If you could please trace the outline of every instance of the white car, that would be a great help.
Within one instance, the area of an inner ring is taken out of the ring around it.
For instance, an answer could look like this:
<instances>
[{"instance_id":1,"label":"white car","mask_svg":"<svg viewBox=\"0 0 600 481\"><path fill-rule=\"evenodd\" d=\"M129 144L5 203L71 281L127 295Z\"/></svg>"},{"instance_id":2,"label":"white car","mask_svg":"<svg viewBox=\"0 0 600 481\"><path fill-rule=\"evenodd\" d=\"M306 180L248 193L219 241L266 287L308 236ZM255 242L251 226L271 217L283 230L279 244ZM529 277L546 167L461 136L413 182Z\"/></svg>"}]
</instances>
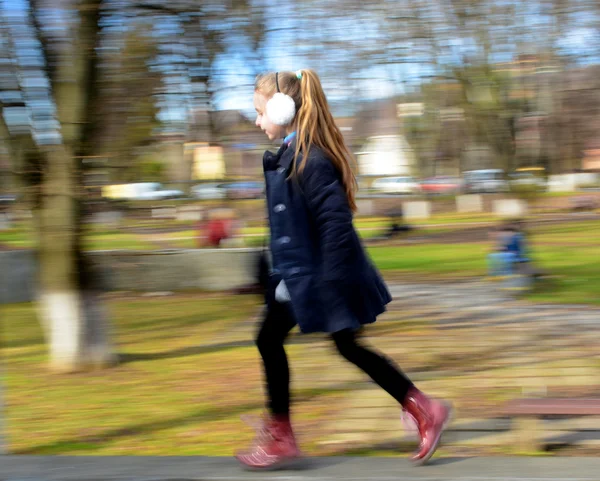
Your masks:
<instances>
[{"instance_id":1,"label":"white car","mask_svg":"<svg viewBox=\"0 0 600 481\"><path fill-rule=\"evenodd\" d=\"M185 197L183 191L175 189L164 189L160 183L147 183L147 188L142 190L138 195L138 199L143 200L156 200L173 199Z\"/></svg>"},{"instance_id":2,"label":"white car","mask_svg":"<svg viewBox=\"0 0 600 481\"><path fill-rule=\"evenodd\" d=\"M547 190L547 182L543 177L534 175L534 174L527 172L517 172L509 175L509 182L511 187L528 186L534 187L541 191Z\"/></svg>"},{"instance_id":3,"label":"white car","mask_svg":"<svg viewBox=\"0 0 600 481\"><path fill-rule=\"evenodd\" d=\"M400 176L396 177L392 177L380 178L373 182L372 187L375 191L390 194L414 194L420 192L420 185L412 177L406 176Z\"/></svg>"},{"instance_id":4,"label":"white car","mask_svg":"<svg viewBox=\"0 0 600 481\"><path fill-rule=\"evenodd\" d=\"M175 199L184 197L184 193L180 190L174 189L164 189L161 183L155 182L141 182L139 183L121 184L109 185L102 187L102 193L103 197L115 200L128 200L132 201L143 200L154 200Z\"/></svg>"},{"instance_id":5,"label":"white car","mask_svg":"<svg viewBox=\"0 0 600 481\"><path fill-rule=\"evenodd\" d=\"M463 172L463 178L467 192L472 193L484 193L507 192L510 190L509 185L506 181L504 171L500 169L483 169Z\"/></svg>"},{"instance_id":6,"label":"white car","mask_svg":"<svg viewBox=\"0 0 600 481\"><path fill-rule=\"evenodd\" d=\"M160 200L181 198L185 195L181 190L173 189L164 189L161 183L155 182L144 182L142 183L131 184L132 188L128 197L131 200Z\"/></svg>"}]
</instances>

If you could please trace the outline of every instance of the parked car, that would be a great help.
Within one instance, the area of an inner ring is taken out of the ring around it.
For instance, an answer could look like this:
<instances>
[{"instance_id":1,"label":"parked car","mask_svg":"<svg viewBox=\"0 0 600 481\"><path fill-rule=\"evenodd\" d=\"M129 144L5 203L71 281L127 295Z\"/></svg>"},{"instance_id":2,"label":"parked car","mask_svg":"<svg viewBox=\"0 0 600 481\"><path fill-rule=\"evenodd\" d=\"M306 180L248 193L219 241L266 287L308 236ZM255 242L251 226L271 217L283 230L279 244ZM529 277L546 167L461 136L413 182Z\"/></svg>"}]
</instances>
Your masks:
<instances>
[{"instance_id":1,"label":"parked car","mask_svg":"<svg viewBox=\"0 0 600 481\"><path fill-rule=\"evenodd\" d=\"M226 190L222 184L212 183L204 183L193 186L190 190L191 196L197 199L203 199L207 200L216 199L224 199L226 196Z\"/></svg>"},{"instance_id":2,"label":"parked car","mask_svg":"<svg viewBox=\"0 0 600 481\"><path fill-rule=\"evenodd\" d=\"M529 188L527 187L534 188L539 191L543 191L547 190L548 186L545 177L541 175L537 175L532 172L528 171L523 171L517 170L517 171L509 175L509 184L512 190L517 190L522 187Z\"/></svg>"},{"instance_id":3,"label":"parked car","mask_svg":"<svg viewBox=\"0 0 600 481\"><path fill-rule=\"evenodd\" d=\"M223 184L226 194L225 194L228 199L255 199L263 197L265 188L263 183L255 181L241 181L239 182L235 182Z\"/></svg>"},{"instance_id":4,"label":"parked car","mask_svg":"<svg viewBox=\"0 0 600 481\"><path fill-rule=\"evenodd\" d=\"M462 189L462 180L456 177L446 176L437 176L423 180L420 186L421 192L428 194L458 194Z\"/></svg>"},{"instance_id":5,"label":"parked car","mask_svg":"<svg viewBox=\"0 0 600 481\"><path fill-rule=\"evenodd\" d=\"M8 195L0 195L0 208L3 206L7 206L12 204L16 202L18 196L14 195L6 194Z\"/></svg>"},{"instance_id":6,"label":"parked car","mask_svg":"<svg viewBox=\"0 0 600 481\"><path fill-rule=\"evenodd\" d=\"M373 190L384 193L393 194L412 194L420 192L420 185L416 180L408 176L400 176L396 177L388 177L375 180L372 185Z\"/></svg>"},{"instance_id":7,"label":"parked car","mask_svg":"<svg viewBox=\"0 0 600 481\"><path fill-rule=\"evenodd\" d=\"M507 192L510 190L509 185L505 178L505 172L500 169L484 169L480 170L476 170L463 172L465 191L471 193L484 193Z\"/></svg>"},{"instance_id":8,"label":"parked car","mask_svg":"<svg viewBox=\"0 0 600 481\"><path fill-rule=\"evenodd\" d=\"M173 189L164 189L161 183L155 182L144 182L138 183L113 185L105 186L102 190L102 195L106 198L117 200L161 200L181 198L185 195L181 190Z\"/></svg>"},{"instance_id":9,"label":"parked car","mask_svg":"<svg viewBox=\"0 0 600 481\"><path fill-rule=\"evenodd\" d=\"M139 184L139 189L137 193L136 200L159 200L174 199L183 197L184 195L183 191L176 189L164 189L162 184L155 182L150 182L148 183L143 183Z\"/></svg>"}]
</instances>

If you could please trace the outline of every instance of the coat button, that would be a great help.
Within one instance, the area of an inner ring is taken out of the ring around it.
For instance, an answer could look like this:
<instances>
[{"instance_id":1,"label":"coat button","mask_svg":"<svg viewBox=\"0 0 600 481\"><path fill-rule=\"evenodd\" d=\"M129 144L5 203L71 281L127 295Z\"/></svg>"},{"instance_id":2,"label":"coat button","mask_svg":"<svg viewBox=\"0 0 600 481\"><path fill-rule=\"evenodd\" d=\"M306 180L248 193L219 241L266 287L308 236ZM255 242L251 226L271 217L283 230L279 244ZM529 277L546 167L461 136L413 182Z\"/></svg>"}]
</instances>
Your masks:
<instances>
[{"instance_id":1,"label":"coat button","mask_svg":"<svg viewBox=\"0 0 600 481\"><path fill-rule=\"evenodd\" d=\"M291 238L287 236L284 236L280 237L279 240L278 240L280 244L288 244L291 240Z\"/></svg>"},{"instance_id":2,"label":"coat button","mask_svg":"<svg viewBox=\"0 0 600 481\"><path fill-rule=\"evenodd\" d=\"M283 204L278 204L274 206L274 210L277 214L278 213L282 212L286 210L286 206Z\"/></svg>"},{"instance_id":3,"label":"coat button","mask_svg":"<svg viewBox=\"0 0 600 481\"><path fill-rule=\"evenodd\" d=\"M280 167L277 169L277 173L282 174L284 171L285 173L285 169L284 167Z\"/></svg>"}]
</instances>

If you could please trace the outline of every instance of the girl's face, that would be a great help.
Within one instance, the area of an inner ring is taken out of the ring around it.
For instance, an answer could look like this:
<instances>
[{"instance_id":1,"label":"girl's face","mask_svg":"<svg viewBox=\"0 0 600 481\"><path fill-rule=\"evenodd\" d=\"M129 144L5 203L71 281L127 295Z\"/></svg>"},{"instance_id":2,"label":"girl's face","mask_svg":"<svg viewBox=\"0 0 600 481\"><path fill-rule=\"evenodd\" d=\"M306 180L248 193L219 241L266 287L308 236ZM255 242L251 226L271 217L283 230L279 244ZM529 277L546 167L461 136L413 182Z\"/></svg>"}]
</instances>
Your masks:
<instances>
[{"instance_id":1,"label":"girl's face","mask_svg":"<svg viewBox=\"0 0 600 481\"><path fill-rule=\"evenodd\" d=\"M254 104L257 116L255 124L263 130L270 140L279 139L285 137L286 133L285 126L281 126L275 125L271 122L266 114L266 106L268 99L266 96L259 92L254 92Z\"/></svg>"}]
</instances>

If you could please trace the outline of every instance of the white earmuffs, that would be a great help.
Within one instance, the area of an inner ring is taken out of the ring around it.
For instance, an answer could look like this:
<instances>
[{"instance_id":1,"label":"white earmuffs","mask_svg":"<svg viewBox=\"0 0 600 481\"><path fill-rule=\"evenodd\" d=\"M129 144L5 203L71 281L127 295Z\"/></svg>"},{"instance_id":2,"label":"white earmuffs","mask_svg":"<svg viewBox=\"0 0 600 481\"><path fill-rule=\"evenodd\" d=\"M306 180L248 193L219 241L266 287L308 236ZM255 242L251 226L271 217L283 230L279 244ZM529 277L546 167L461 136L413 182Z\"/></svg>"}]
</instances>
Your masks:
<instances>
[{"instance_id":1,"label":"white earmuffs","mask_svg":"<svg viewBox=\"0 0 600 481\"><path fill-rule=\"evenodd\" d=\"M278 80L278 72L275 72L275 78L277 91L270 100L269 99L266 105L266 113L270 121L275 125L282 126L290 124L294 118L296 113L295 102L290 96L280 91Z\"/></svg>"}]
</instances>

